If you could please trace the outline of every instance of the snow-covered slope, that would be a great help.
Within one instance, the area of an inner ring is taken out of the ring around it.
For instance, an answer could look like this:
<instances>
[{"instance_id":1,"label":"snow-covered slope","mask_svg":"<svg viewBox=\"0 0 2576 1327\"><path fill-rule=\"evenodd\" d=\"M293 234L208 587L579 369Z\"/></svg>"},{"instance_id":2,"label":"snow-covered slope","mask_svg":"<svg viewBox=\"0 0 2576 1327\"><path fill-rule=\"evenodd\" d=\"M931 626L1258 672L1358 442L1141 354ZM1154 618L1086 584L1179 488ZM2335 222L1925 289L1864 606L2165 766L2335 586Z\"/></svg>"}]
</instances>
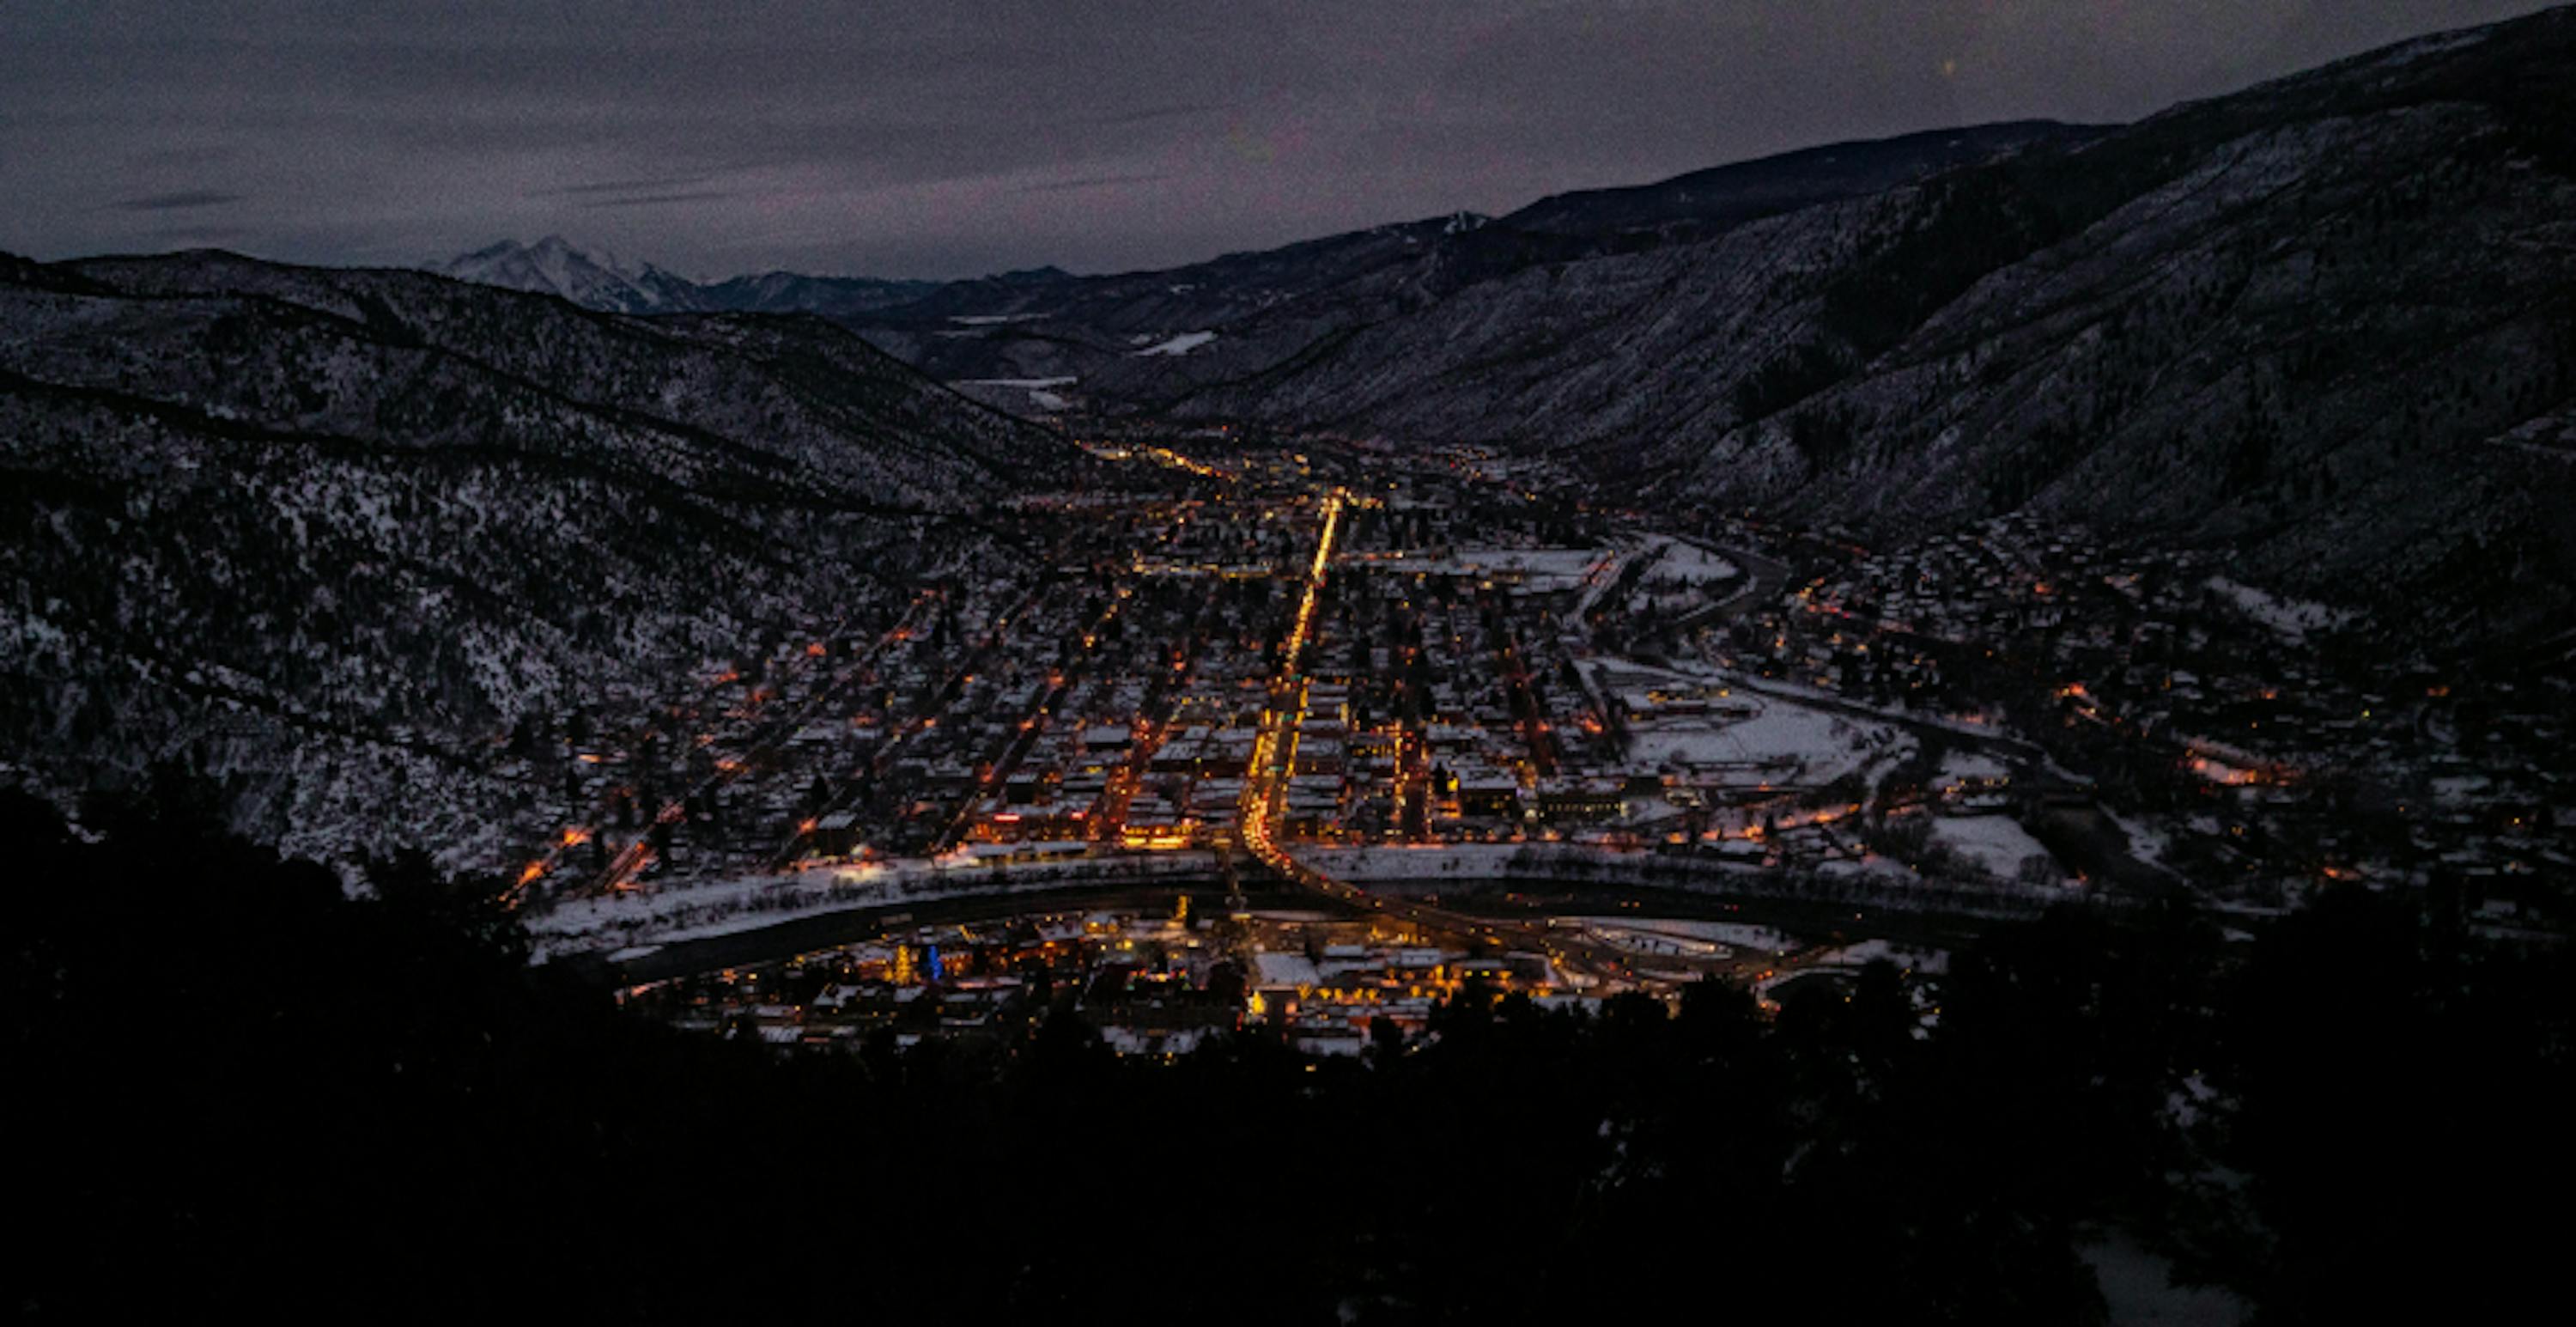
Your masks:
<instances>
[{"instance_id":1,"label":"snow-covered slope","mask_svg":"<svg viewBox=\"0 0 2576 1327\"><path fill-rule=\"evenodd\" d=\"M198 254L60 265L0 260L0 762L9 776L59 793L131 779L157 761L175 761L222 781L242 828L320 856L411 842L484 864L546 786L514 766L500 739L530 724L558 734L577 708L602 732L630 732L656 699L708 666L839 620L861 631L909 599L916 571L990 538L975 513L982 503L1084 464L1066 443L963 401L822 320L703 314L636 320L413 272L324 271Z\"/></svg>"}]
</instances>

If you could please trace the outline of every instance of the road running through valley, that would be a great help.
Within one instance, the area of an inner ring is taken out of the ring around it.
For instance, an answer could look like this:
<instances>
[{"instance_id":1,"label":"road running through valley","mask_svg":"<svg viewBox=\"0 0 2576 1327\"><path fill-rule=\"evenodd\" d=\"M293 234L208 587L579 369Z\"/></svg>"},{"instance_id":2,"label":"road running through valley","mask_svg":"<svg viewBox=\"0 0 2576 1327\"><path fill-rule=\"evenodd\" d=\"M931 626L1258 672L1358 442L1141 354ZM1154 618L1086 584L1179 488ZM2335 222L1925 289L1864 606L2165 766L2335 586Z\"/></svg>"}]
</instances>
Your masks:
<instances>
[{"instance_id":1,"label":"road running through valley","mask_svg":"<svg viewBox=\"0 0 2576 1327\"><path fill-rule=\"evenodd\" d=\"M1353 499L1345 489L1333 488L1321 497L1323 523L1316 553L1303 578L1299 606L1269 690L1271 701L1257 736L1241 809L1241 840L1246 851L1283 878L1313 894L1423 929L1501 948L1545 955L1560 972L1597 987L1635 985L1639 979L1629 954L1611 945L1536 923L1478 917L1411 900L1367 891L1298 860L1281 845L1279 838L1297 736L1305 715L1307 684L1301 667L1344 513Z\"/></svg>"}]
</instances>

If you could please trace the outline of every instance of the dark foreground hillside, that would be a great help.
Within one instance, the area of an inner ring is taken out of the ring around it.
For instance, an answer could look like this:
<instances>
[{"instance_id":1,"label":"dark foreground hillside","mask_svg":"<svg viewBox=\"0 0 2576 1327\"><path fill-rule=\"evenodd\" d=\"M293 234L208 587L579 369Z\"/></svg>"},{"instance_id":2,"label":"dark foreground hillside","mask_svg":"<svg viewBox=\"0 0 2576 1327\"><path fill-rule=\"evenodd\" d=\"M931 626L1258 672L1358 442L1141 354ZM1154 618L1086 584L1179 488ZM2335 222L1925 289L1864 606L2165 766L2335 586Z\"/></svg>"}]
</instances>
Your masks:
<instances>
[{"instance_id":1,"label":"dark foreground hillside","mask_svg":"<svg viewBox=\"0 0 2576 1327\"><path fill-rule=\"evenodd\" d=\"M508 919L407 861L379 866L380 901L345 901L328 874L219 837L170 780L154 798L92 807L80 832L23 797L0 804L23 909L7 950L10 1050L21 1119L10 1184L33 1219L16 1300L32 1321L225 1311L432 1319L563 1310L591 1319L773 1320L777 1313L935 1312L962 1321L1182 1315L1240 1321L1622 1320L1680 1303L1743 1316L1824 1309L1835 1321L2088 1322L2103 1308L2077 1243L2111 1225L2253 1295L2269 1322L2480 1320L2549 1276L2569 1167L2571 967L2565 955L2472 954L2366 893L2335 895L2231 959L2187 916L2132 930L2073 915L1998 934L1956 966L1932 1035L1920 1040L1893 970L1764 1022L1738 991L1696 988L1676 1015L1634 999L1593 1020L1539 1013L1520 1000L1449 1010L1432 1045L1316 1065L1250 1034L1163 1068L1110 1058L1066 1005L1032 1009L1003 1037L812 1060L660 1029L514 954ZM2187 1130L2170 1103L2190 1071L2217 1094Z\"/></svg>"}]
</instances>

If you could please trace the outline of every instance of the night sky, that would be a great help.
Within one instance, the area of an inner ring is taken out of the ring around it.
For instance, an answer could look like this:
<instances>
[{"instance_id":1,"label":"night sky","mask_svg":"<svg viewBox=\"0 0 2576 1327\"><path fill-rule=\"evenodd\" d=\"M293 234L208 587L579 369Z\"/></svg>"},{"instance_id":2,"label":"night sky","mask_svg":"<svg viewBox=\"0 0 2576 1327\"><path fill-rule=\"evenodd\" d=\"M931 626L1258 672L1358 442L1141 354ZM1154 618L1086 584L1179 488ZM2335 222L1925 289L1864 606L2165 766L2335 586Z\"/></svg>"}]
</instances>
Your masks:
<instances>
[{"instance_id":1,"label":"night sky","mask_svg":"<svg viewBox=\"0 0 2576 1327\"><path fill-rule=\"evenodd\" d=\"M902 4L774 0L533 0L485 5L430 1L0 0L0 248L44 258L215 245L291 261L408 263L550 232L702 278L770 268L940 278L1051 262L1083 272L1154 266L1463 208L1498 213L1562 189L1635 182L1816 142L2015 117L2118 121L2423 32L2544 9L2530 0L1588 0L931 0Z\"/></svg>"}]
</instances>

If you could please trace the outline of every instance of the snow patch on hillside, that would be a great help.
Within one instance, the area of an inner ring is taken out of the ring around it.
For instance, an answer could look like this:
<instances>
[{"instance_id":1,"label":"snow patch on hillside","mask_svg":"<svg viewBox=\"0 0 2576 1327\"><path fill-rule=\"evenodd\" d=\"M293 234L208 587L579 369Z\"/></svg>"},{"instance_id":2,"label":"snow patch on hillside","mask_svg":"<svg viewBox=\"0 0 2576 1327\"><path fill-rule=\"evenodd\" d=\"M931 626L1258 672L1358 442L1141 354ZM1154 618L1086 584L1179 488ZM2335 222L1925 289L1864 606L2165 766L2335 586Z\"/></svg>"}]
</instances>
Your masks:
<instances>
[{"instance_id":1,"label":"snow patch on hillside","mask_svg":"<svg viewBox=\"0 0 2576 1327\"><path fill-rule=\"evenodd\" d=\"M2302 641L2310 631L2341 629L2353 620L2353 614L2318 603L2281 597L2222 577L2211 577L2208 586L2224 596L2246 615L2292 642Z\"/></svg>"},{"instance_id":2,"label":"snow patch on hillside","mask_svg":"<svg viewBox=\"0 0 2576 1327\"><path fill-rule=\"evenodd\" d=\"M1184 355L1216 339L1217 333L1210 331L1194 331L1175 336L1135 353L1138 357L1153 356L1175 356Z\"/></svg>"}]
</instances>

